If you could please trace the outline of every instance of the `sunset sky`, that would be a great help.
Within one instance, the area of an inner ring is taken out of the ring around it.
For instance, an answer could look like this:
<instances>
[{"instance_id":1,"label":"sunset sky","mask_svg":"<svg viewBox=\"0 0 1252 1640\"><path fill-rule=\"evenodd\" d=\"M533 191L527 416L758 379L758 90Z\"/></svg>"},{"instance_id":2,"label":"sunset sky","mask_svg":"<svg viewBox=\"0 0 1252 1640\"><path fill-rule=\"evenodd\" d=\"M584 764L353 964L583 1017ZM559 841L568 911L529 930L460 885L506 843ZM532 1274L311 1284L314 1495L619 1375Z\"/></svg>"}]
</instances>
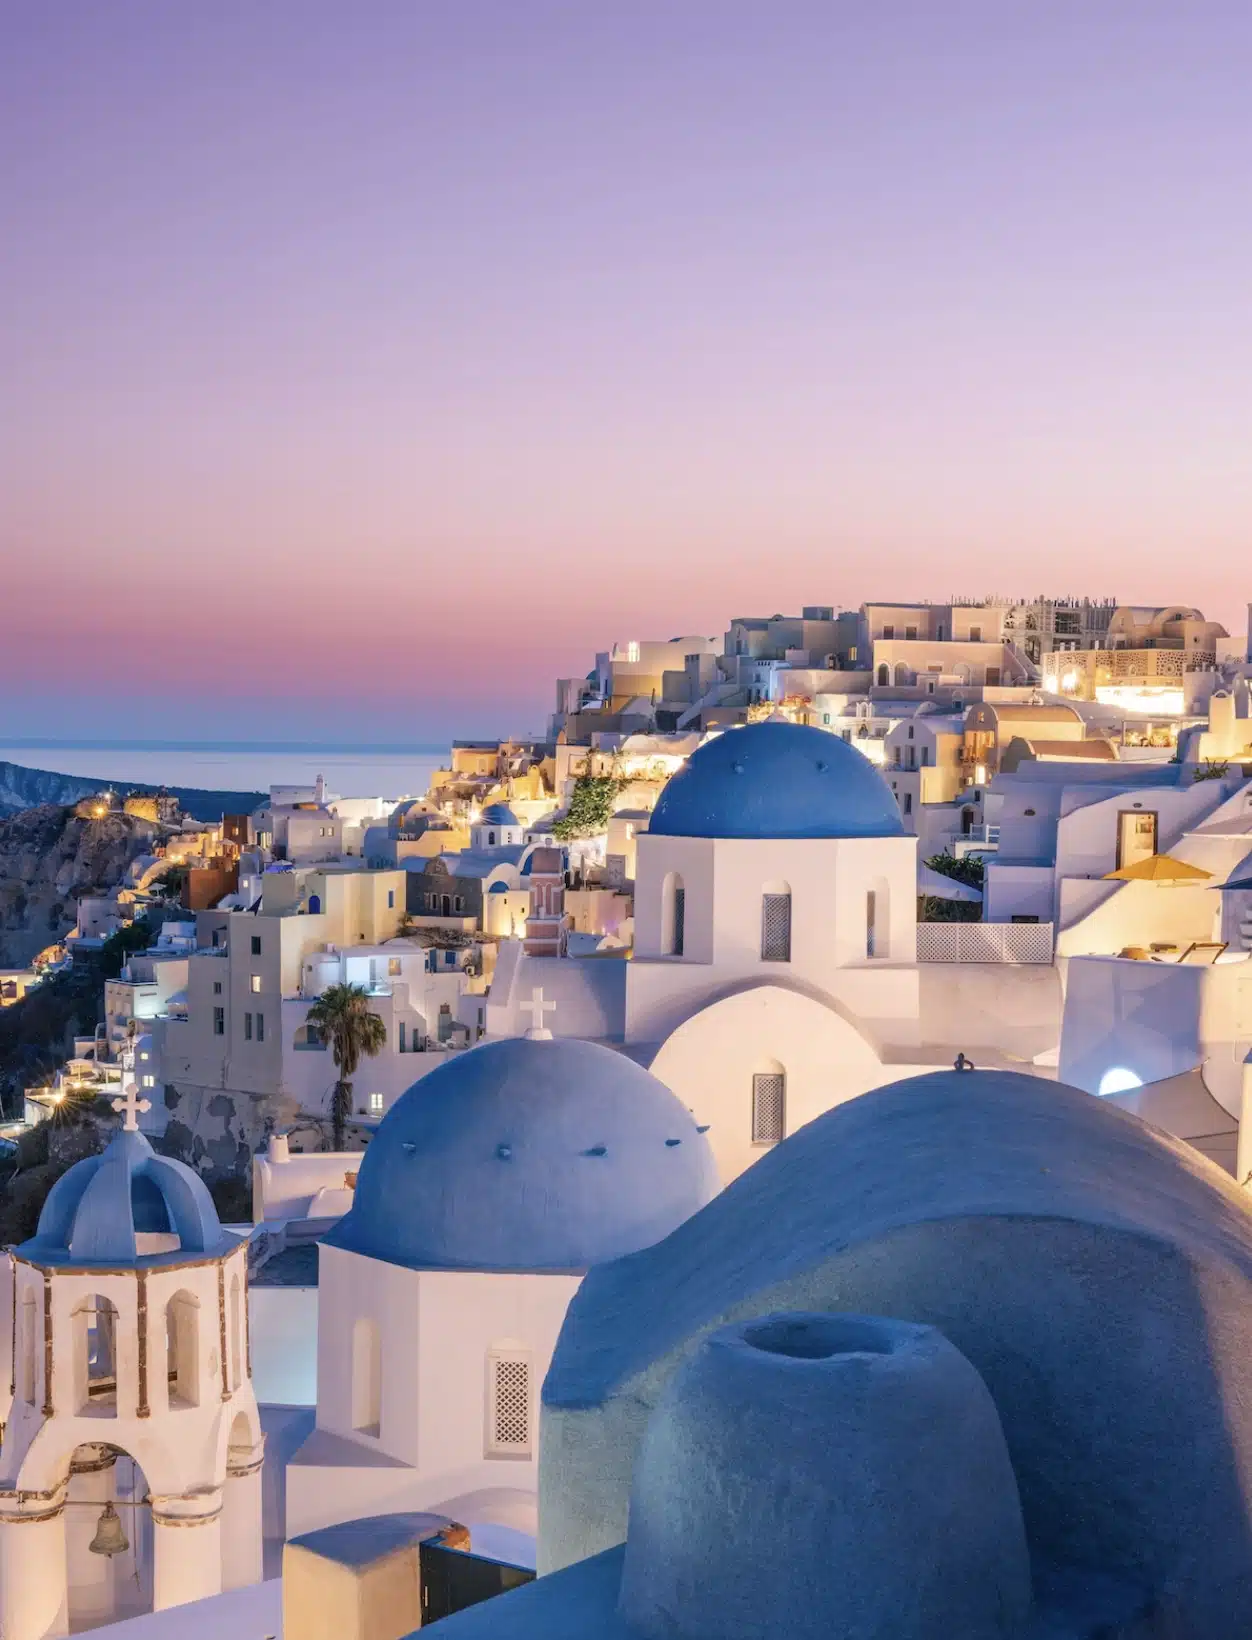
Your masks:
<instances>
[{"instance_id":1,"label":"sunset sky","mask_svg":"<svg viewBox=\"0 0 1252 1640\"><path fill-rule=\"evenodd\" d=\"M0 0L0 740L17 735L411 740L542 727L556 674L582 673L613 639L724 631L729 617L881 597L1044 591L1190 603L1242 625L1252 518L1252 5L1114 0L855 0L355 0Z\"/></svg>"}]
</instances>

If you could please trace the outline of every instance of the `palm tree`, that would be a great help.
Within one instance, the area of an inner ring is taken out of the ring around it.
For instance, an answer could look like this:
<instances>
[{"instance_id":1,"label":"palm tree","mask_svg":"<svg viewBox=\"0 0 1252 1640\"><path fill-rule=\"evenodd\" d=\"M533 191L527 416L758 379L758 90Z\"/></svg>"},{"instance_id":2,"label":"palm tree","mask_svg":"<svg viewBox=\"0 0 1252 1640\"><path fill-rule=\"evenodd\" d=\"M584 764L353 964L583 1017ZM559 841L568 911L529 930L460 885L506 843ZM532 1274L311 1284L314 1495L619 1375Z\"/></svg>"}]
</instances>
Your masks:
<instances>
[{"instance_id":1,"label":"palm tree","mask_svg":"<svg viewBox=\"0 0 1252 1640\"><path fill-rule=\"evenodd\" d=\"M370 1011L368 993L359 985L337 984L328 987L309 1009L306 1021L317 1028L330 1045L338 1074L332 1101L332 1128L334 1149L343 1150L346 1121L351 1112L352 1080L362 1058L376 1056L386 1044L386 1028L382 1019Z\"/></svg>"}]
</instances>

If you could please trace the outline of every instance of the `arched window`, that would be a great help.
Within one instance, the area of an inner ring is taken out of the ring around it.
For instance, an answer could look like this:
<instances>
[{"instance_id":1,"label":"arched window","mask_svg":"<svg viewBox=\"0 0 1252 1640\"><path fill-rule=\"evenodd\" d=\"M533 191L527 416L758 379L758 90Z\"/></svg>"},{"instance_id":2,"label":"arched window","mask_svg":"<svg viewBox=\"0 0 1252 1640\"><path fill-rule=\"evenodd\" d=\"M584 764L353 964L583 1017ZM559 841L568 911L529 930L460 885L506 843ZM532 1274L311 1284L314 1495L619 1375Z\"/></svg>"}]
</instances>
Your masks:
<instances>
[{"instance_id":1,"label":"arched window","mask_svg":"<svg viewBox=\"0 0 1252 1640\"><path fill-rule=\"evenodd\" d=\"M531 1365L529 1351L510 1342L489 1349L487 1360L485 1457L530 1459L533 1450Z\"/></svg>"},{"instance_id":2,"label":"arched window","mask_svg":"<svg viewBox=\"0 0 1252 1640\"><path fill-rule=\"evenodd\" d=\"M192 1293L181 1289L169 1301L166 1307L167 1375L169 1402L172 1407L193 1407L199 1404L200 1381L199 1342L199 1301Z\"/></svg>"},{"instance_id":3,"label":"arched window","mask_svg":"<svg viewBox=\"0 0 1252 1640\"><path fill-rule=\"evenodd\" d=\"M489 846L494 846L496 842L496 832L493 830L489 830L488 835L488 842Z\"/></svg>"},{"instance_id":4,"label":"arched window","mask_svg":"<svg viewBox=\"0 0 1252 1640\"><path fill-rule=\"evenodd\" d=\"M446 917L450 915L452 910L451 901L451 896L446 893L442 895L442 915Z\"/></svg>"},{"instance_id":5,"label":"arched window","mask_svg":"<svg viewBox=\"0 0 1252 1640\"><path fill-rule=\"evenodd\" d=\"M74 1388L74 1402L77 1412L116 1417L117 1413L117 1309L107 1297L94 1294L82 1299L72 1312Z\"/></svg>"},{"instance_id":6,"label":"arched window","mask_svg":"<svg viewBox=\"0 0 1252 1640\"><path fill-rule=\"evenodd\" d=\"M242 1334L241 1283L237 1273L232 1276L230 1295L229 1330L230 1336L230 1385L232 1390L238 1388L242 1380L241 1362L242 1354Z\"/></svg>"},{"instance_id":7,"label":"arched window","mask_svg":"<svg viewBox=\"0 0 1252 1640\"><path fill-rule=\"evenodd\" d=\"M381 1428L382 1363L380 1330L377 1321L367 1317L358 1317L353 1326L352 1345L351 1411L353 1428L360 1433L378 1438Z\"/></svg>"},{"instance_id":8,"label":"arched window","mask_svg":"<svg viewBox=\"0 0 1252 1640\"><path fill-rule=\"evenodd\" d=\"M760 953L762 961L787 962L791 961L791 892L789 884L783 882L767 883L762 895L761 938Z\"/></svg>"},{"instance_id":9,"label":"arched window","mask_svg":"<svg viewBox=\"0 0 1252 1640\"><path fill-rule=\"evenodd\" d=\"M961 815L962 836L969 836L973 828L975 816L974 810L967 806L962 808Z\"/></svg>"},{"instance_id":10,"label":"arched window","mask_svg":"<svg viewBox=\"0 0 1252 1640\"><path fill-rule=\"evenodd\" d=\"M890 667L885 663L879 665L877 672L877 682L879 686L888 686L890 683Z\"/></svg>"},{"instance_id":11,"label":"arched window","mask_svg":"<svg viewBox=\"0 0 1252 1640\"><path fill-rule=\"evenodd\" d=\"M769 1147L781 1142L786 1133L786 1073L782 1064L774 1060L767 1060L752 1075L751 1141L754 1146Z\"/></svg>"},{"instance_id":12,"label":"arched window","mask_svg":"<svg viewBox=\"0 0 1252 1640\"><path fill-rule=\"evenodd\" d=\"M674 871L666 874L662 887L661 926L661 950L663 955L683 956L685 948L685 885L682 876Z\"/></svg>"},{"instance_id":13,"label":"arched window","mask_svg":"<svg viewBox=\"0 0 1252 1640\"><path fill-rule=\"evenodd\" d=\"M894 672L894 682L897 687L907 685L909 678L908 667L902 662L898 662L895 667Z\"/></svg>"},{"instance_id":14,"label":"arched window","mask_svg":"<svg viewBox=\"0 0 1252 1640\"><path fill-rule=\"evenodd\" d=\"M316 894L310 894L308 901L308 914L313 915L320 914L322 909L321 900L320 896Z\"/></svg>"},{"instance_id":15,"label":"arched window","mask_svg":"<svg viewBox=\"0 0 1252 1640\"><path fill-rule=\"evenodd\" d=\"M879 878L866 893L865 931L865 952L868 959L884 959L890 955L890 906L889 887L885 879Z\"/></svg>"}]
</instances>

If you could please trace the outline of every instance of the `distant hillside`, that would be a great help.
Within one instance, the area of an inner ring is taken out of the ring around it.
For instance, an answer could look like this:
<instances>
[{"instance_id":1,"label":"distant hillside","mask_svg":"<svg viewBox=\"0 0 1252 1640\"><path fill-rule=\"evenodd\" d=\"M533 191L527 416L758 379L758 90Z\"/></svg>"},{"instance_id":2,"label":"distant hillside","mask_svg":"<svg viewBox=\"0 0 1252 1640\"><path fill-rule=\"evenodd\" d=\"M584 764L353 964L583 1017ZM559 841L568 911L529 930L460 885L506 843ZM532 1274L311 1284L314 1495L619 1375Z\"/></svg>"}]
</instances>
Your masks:
<instances>
[{"instance_id":1,"label":"distant hillside","mask_svg":"<svg viewBox=\"0 0 1252 1640\"><path fill-rule=\"evenodd\" d=\"M11 815L42 804L68 805L102 790L150 792L158 789L149 782L132 783L124 781L99 779L30 768L0 760L0 816ZM254 792L218 791L170 786L165 788L178 799L184 813L203 821L217 820L225 813L249 813L265 800L265 794Z\"/></svg>"}]
</instances>

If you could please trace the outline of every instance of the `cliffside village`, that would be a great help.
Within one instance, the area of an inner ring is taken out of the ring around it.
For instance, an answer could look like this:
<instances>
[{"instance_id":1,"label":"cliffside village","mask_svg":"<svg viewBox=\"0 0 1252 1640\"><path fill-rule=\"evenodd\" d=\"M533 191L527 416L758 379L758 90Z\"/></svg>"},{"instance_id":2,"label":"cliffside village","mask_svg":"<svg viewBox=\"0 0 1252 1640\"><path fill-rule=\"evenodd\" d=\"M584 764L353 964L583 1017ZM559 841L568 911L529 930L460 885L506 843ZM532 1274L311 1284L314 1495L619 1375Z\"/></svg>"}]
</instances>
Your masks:
<instances>
[{"instance_id":1,"label":"cliffside village","mask_svg":"<svg viewBox=\"0 0 1252 1640\"><path fill-rule=\"evenodd\" d=\"M73 1091L117 1092L127 1054L149 1105L144 1131L177 1133L202 1171L238 1168L275 1133L297 1151L323 1148L336 1068L308 1008L333 984L362 985L385 1028L385 1045L355 1075L349 1144L363 1146L394 1101L422 1075L484 1037L520 1032L531 997L544 992L536 1022L556 1034L609 1042L659 1073L704 1118L747 1047L730 1032L692 1056L696 994L666 1008L633 997L644 963L688 964L702 1000L740 983L738 939L712 926L698 952L695 885L680 890L680 933L660 842L640 853L658 797L698 749L730 730L764 722L811 726L852 746L892 792L910 868L891 916L907 920L885 945L843 954L837 926L812 954L820 1000L794 988L812 1018L784 1029L816 1044L839 1027L856 1047L842 1086L815 1093L788 1040L773 1056L788 1069L771 1130L775 1136L903 1063L949 1063L953 1053L1067 1075L1092 1090L1166 1101L1156 1115L1233 1168L1244 1072L1235 998L1252 935L1252 815L1249 645L1191 607L1136 608L1105 600L992 600L878 605L733 620L723 637L618 642L582 677L557 681L555 708L543 740L457 741L425 794L383 798L277 785L258 809L210 824L182 818L172 798L98 793L78 805L90 817L120 809L150 824L152 842L111 894L79 900L74 928L31 969L0 976L5 1001L133 921L179 867L181 908L105 988L100 1024L51 1084L28 1090L27 1120L37 1121ZM1118 1022L1148 987L1182 1035L1122 1048ZM882 1003L842 995L827 966L889 970L897 983ZM759 1145L751 1119L742 1132L713 1133L723 1171L738 1172ZM788 891L800 905L824 894L821 866L811 861ZM1090 983L1065 984L1075 960ZM733 868L719 863L718 904Z\"/></svg>"},{"instance_id":2,"label":"cliffside village","mask_svg":"<svg viewBox=\"0 0 1252 1640\"><path fill-rule=\"evenodd\" d=\"M806 1437L794 1380L776 1440L692 1447L690 1532L648 1531L682 1477L650 1475L644 1416L733 1432L774 1401L776 1372L831 1372L844 1358L929 1376L939 1348L997 1486L926 1524L969 1453L910 1446L897 1473L918 1476L917 1545L993 1517L1011 1550L1014 1624L1033 1610L1024 1532L1081 1521L1077 1560L1111 1575L1035 1586L1043 1634L1130 1633L1146 1587L1167 1586L1193 1634L1227 1633L1204 1602L1241 1612L1219 1551L1238 1509L1214 1483L1217 1438L1250 1451L1242 1322L1252 1243L1241 1192L1252 1174L1252 630L1237 642L1196 609L1068 600L982 601L735 619L724 637L621 642L563 680L543 739L456 743L425 794L378 797L277 785L253 812L189 821L169 798L91 794L79 806L88 822L128 813L142 845L113 893L80 899L73 929L12 987L70 965L129 927L132 949L68 1064L25 1097L28 1125L91 1100L108 1143L59 1176L31 1235L0 1264L0 1357L11 1361L0 1461L0 1602L5 1640L36 1640L198 1602L195 1632L395 1640L439 1616L471 1635L614 1634L616 1590L674 1576L685 1604L728 1530L738 1570L786 1519L784 1568L807 1552L792 1477L847 1419L822 1411ZM1007 1609L994 1555L949 1588L946 1548L935 1632L1027 1633L967 1623L969 1600ZM779 1291L897 1321L802 1314L703 1337L719 1321L777 1310ZM253 1222L222 1225L204 1178L250 1177ZM335 995L371 1019L352 1064L322 1005ZM714 1346L764 1377L705 1382ZM1163 1469L1199 1506L1175 1511L1140 1472ZM866 1431L867 1499L895 1447ZM450 1615L535 1576L555 1574L474 1614ZM704 1519L704 1495L752 1504Z\"/></svg>"}]
</instances>

